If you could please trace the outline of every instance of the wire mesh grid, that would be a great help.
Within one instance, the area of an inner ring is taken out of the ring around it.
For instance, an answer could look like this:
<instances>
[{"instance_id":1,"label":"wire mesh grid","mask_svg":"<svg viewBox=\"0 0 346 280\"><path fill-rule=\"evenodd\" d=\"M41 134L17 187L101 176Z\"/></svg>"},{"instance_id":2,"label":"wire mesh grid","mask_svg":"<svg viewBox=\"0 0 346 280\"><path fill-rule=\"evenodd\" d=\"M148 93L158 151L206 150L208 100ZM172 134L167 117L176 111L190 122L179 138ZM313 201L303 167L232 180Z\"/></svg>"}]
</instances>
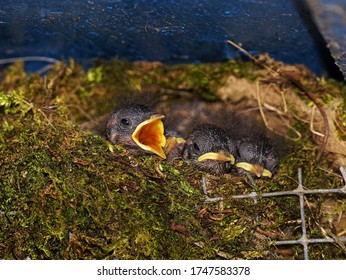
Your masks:
<instances>
[{"instance_id":1,"label":"wire mesh grid","mask_svg":"<svg viewBox=\"0 0 346 280\"><path fill-rule=\"evenodd\" d=\"M299 196L299 204L301 223L301 228L302 234L300 238L296 240L275 241L273 245L288 245L299 244L303 246L304 252L304 259L307 260L309 259L309 249L308 245L314 243L335 243L346 242L346 238L329 237L316 239L308 237L307 232L305 209L305 205L304 200L307 195L316 194L342 194L346 195L346 172L344 167L340 167L340 172L342 176L345 185L341 188L327 189L307 189L303 186L302 179L302 170L300 167L298 170L298 187L291 191L283 191L258 194L256 191L254 191L246 195L235 195L231 197L238 199L252 199L256 204L260 197L263 198L267 198L285 196ZM206 201L211 202L221 200L223 199L219 197L213 198L208 197L206 190L206 183L205 178L202 178L202 183L204 191Z\"/></svg>"}]
</instances>

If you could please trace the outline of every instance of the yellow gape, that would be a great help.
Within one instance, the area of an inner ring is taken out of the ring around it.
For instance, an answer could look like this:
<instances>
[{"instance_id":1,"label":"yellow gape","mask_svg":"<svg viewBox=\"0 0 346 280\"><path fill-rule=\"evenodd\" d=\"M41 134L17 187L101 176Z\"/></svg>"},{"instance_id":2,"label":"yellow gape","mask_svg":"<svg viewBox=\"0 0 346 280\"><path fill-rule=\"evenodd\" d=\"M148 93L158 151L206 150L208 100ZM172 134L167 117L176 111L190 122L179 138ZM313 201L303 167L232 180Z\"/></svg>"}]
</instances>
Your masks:
<instances>
[{"instance_id":1,"label":"yellow gape","mask_svg":"<svg viewBox=\"0 0 346 280\"><path fill-rule=\"evenodd\" d=\"M149 117L149 119L144 121L138 125L132 135L132 138L137 145L144 150L151 152L165 159L166 157L165 152L164 154L163 148L166 143L166 138L164 135L164 126L162 120L165 117L162 115L156 114Z\"/></svg>"},{"instance_id":2,"label":"yellow gape","mask_svg":"<svg viewBox=\"0 0 346 280\"><path fill-rule=\"evenodd\" d=\"M271 178L272 177L272 173L268 170L263 167L263 166L256 164L252 164L245 162L240 162L235 165L239 168L241 168L254 174L258 177L267 177Z\"/></svg>"},{"instance_id":3,"label":"yellow gape","mask_svg":"<svg viewBox=\"0 0 346 280\"><path fill-rule=\"evenodd\" d=\"M206 153L200 156L197 160L200 161L210 160L219 161L229 162L233 165L235 163L235 159L233 155L223 152L225 151L221 151L219 152L212 152Z\"/></svg>"}]
</instances>

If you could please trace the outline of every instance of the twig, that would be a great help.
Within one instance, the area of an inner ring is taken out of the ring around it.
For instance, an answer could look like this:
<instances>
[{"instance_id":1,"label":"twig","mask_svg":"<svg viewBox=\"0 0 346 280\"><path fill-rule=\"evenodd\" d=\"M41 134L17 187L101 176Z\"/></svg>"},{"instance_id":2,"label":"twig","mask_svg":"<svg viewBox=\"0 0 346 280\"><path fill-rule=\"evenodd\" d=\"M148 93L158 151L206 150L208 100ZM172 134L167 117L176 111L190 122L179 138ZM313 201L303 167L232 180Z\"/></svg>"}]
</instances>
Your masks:
<instances>
[{"instance_id":1,"label":"twig","mask_svg":"<svg viewBox=\"0 0 346 280\"><path fill-rule=\"evenodd\" d=\"M324 136L319 152L317 156L318 161L321 157L326 147L329 138L329 134L330 132L328 118L326 112L323 107L321 103L317 100L313 93L309 91L298 81L289 75L287 74L281 73L282 76L287 78L288 79L299 89L304 92L304 94L310 98L315 104L319 110L322 116L324 124L325 129L324 134Z\"/></svg>"},{"instance_id":2,"label":"twig","mask_svg":"<svg viewBox=\"0 0 346 280\"><path fill-rule=\"evenodd\" d=\"M269 110L274 112L285 122L285 118L284 120L283 115L286 115L288 111L287 107L287 103L285 97L284 91L280 91L281 97L283 101L284 111L282 111L264 102L263 101L263 106L261 101L260 94L259 84L260 83L256 82L256 86L257 96L258 106L260 113L260 114L265 125L270 131L274 131L269 125L266 116L265 118L265 113L263 109L263 107ZM297 141L301 139L301 134L293 127L289 123L285 123L286 126L292 130L297 136L296 138L291 138L284 134L275 131L276 134L278 134L289 139L295 140Z\"/></svg>"},{"instance_id":3,"label":"twig","mask_svg":"<svg viewBox=\"0 0 346 280\"><path fill-rule=\"evenodd\" d=\"M250 58L257 63L262 67L275 74L277 74L281 75L280 73L276 71L272 68L265 64L264 64L258 60L255 56L252 55L247 51L241 47L237 44L230 40L228 40L226 41L234 47L243 52Z\"/></svg>"},{"instance_id":4,"label":"twig","mask_svg":"<svg viewBox=\"0 0 346 280\"><path fill-rule=\"evenodd\" d=\"M257 98L259 110L264 123L267 128L269 128L268 125L267 119L266 119L264 111L262 105L260 98L259 82L257 80L256 85Z\"/></svg>"},{"instance_id":5,"label":"twig","mask_svg":"<svg viewBox=\"0 0 346 280\"><path fill-rule=\"evenodd\" d=\"M259 65L272 73L277 74L289 81L297 88L303 92L309 99L313 101L319 110L322 116L324 124L325 129L324 133L324 137L317 156L318 161L321 157L326 147L329 137L329 124L327 115L322 105L316 98L313 93L307 90L300 82L290 75L286 73L281 72L278 70L274 69L271 67L258 60L255 56L252 55L247 51L235 43L230 40L227 40L227 42L236 48L244 53Z\"/></svg>"},{"instance_id":6,"label":"twig","mask_svg":"<svg viewBox=\"0 0 346 280\"><path fill-rule=\"evenodd\" d=\"M315 106L312 107L311 115L310 126L310 130L312 133L317 135L321 137L325 137L324 136L323 134L319 132L314 129L314 120L315 110Z\"/></svg>"},{"instance_id":7,"label":"twig","mask_svg":"<svg viewBox=\"0 0 346 280\"><path fill-rule=\"evenodd\" d=\"M279 91L279 92L281 96L283 105L283 111L279 110L281 109L276 108L273 106L267 103L263 102L263 107L267 108L268 110L276 112L279 115L286 115L288 111L287 104L284 91L282 90ZM272 88L272 86L270 83L269 87Z\"/></svg>"}]
</instances>

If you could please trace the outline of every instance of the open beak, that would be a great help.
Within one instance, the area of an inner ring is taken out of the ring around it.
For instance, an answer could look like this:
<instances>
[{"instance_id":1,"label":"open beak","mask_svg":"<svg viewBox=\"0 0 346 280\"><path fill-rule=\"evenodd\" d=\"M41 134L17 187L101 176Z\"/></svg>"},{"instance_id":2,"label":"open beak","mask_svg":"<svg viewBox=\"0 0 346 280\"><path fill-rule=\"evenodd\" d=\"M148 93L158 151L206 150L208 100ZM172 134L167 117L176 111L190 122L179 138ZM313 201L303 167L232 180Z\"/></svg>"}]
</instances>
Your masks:
<instances>
[{"instance_id":1,"label":"open beak","mask_svg":"<svg viewBox=\"0 0 346 280\"><path fill-rule=\"evenodd\" d=\"M163 148L166 143L166 138L164 135L164 126L162 120L165 117L162 115L156 114L149 117L149 119L144 121L138 125L132 135L132 138L137 145L144 150L151 152L165 159L166 157L165 152L164 154Z\"/></svg>"},{"instance_id":2,"label":"open beak","mask_svg":"<svg viewBox=\"0 0 346 280\"><path fill-rule=\"evenodd\" d=\"M219 151L221 152L212 152L206 153L200 156L197 160L200 161L211 160L218 161L229 162L233 165L235 163L235 159L233 155L225 153L224 151Z\"/></svg>"},{"instance_id":3,"label":"open beak","mask_svg":"<svg viewBox=\"0 0 346 280\"><path fill-rule=\"evenodd\" d=\"M272 173L268 170L264 168L260 165L256 164L252 164L245 162L240 162L235 165L239 168L241 168L254 174L259 178L260 177L266 177L270 178L272 177Z\"/></svg>"}]
</instances>

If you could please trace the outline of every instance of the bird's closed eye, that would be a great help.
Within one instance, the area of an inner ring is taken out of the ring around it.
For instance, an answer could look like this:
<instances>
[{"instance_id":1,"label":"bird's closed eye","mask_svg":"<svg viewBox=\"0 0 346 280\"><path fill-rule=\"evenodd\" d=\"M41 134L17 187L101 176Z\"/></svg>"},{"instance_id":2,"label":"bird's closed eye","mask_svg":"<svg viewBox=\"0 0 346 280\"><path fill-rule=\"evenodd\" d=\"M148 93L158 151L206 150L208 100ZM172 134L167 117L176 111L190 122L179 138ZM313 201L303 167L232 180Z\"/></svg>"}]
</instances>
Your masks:
<instances>
[{"instance_id":1,"label":"bird's closed eye","mask_svg":"<svg viewBox=\"0 0 346 280\"><path fill-rule=\"evenodd\" d=\"M123 126L127 126L131 125L131 121L129 119L123 118L121 119L121 123Z\"/></svg>"},{"instance_id":2,"label":"bird's closed eye","mask_svg":"<svg viewBox=\"0 0 346 280\"><path fill-rule=\"evenodd\" d=\"M200 151L200 149L197 143L194 143L193 146L195 150Z\"/></svg>"},{"instance_id":3,"label":"bird's closed eye","mask_svg":"<svg viewBox=\"0 0 346 280\"><path fill-rule=\"evenodd\" d=\"M237 157L241 157L241 156L240 152L238 148L236 148L236 155Z\"/></svg>"}]
</instances>

